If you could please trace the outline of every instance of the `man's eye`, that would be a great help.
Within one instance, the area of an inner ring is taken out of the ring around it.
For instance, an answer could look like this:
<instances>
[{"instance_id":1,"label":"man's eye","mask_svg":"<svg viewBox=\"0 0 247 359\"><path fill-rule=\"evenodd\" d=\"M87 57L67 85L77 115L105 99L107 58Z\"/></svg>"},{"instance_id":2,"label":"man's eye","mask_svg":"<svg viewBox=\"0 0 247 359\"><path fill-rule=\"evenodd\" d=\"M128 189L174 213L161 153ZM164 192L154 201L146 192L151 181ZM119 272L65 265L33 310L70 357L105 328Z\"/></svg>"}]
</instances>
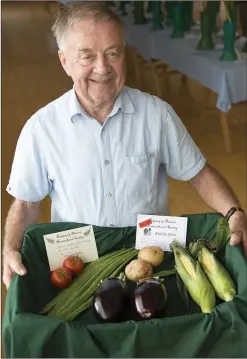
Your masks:
<instances>
[{"instance_id":1,"label":"man's eye","mask_svg":"<svg viewBox=\"0 0 247 359\"><path fill-rule=\"evenodd\" d=\"M94 60L94 56L92 54L88 55L90 54L86 55L85 54L81 56L80 59L81 64L86 65L87 65L91 64Z\"/></svg>"},{"instance_id":2,"label":"man's eye","mask_svg":"<svg viewBox=\"0 0 247 359\"><path fill-rule=\"evenodd\" d=\"M111 61L118 61L119 60L121 55L119 53L115 52L110 52L108 56L108 59Z\"/></svg>"}]
</instances>

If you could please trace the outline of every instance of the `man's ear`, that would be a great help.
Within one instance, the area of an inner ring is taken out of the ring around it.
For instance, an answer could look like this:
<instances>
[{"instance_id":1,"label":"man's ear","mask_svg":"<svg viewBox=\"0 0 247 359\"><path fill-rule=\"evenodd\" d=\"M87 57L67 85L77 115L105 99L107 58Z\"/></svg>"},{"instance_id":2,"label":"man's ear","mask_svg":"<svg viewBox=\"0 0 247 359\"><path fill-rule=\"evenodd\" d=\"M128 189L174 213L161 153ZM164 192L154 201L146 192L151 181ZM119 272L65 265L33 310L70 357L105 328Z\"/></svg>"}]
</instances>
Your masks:
<instances>
[{"instance_id":1,"label":"man's ear","mask_svg":"<svg viewBox=\"0 0 247 359\"><path fill-rule=\"evenodd\" d=\"M68 76L70 76L70 74L69 65L65 54L62 50L58 50L58 55L63 68Z\"/></svg>"}]
</instances>

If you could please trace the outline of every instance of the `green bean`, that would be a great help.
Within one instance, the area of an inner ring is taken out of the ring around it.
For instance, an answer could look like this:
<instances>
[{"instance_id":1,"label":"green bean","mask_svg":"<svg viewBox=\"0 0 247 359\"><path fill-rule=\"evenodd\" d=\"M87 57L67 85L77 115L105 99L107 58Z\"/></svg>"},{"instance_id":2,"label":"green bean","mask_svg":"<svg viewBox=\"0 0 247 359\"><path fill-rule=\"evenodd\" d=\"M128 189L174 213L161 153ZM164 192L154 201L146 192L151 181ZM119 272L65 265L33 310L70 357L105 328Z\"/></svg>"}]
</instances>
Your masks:
<instances>
[{"instance_id":1,"label":"green bean","mask_svg":"<svg viewBox=\"0 0 247 359\"><path fill-rule=\"evenodd\" d=\"M101 272L98 272L94 274L86 284L82 287L80 291L75 292L71 298L65 303L61 306L59 308L57 307L53 310L51 314L60 315L65 312L69 312L71 307L74 308L74 306L81 303L87 299L91 289L91 285L95 285L95 290L102 280L106 279L118 265L118 263L121 263L131 256L132 258L133 254L132 253L130 254L128 253L123 255L119 258L114 258L114 262L106 264L101 270Z\"/></svg>"},{"instance_id":2,"label":"green bean","mask_svg":"<svg viewBox=\"0 0 247 359\"><path fill-rule=\"evenodd\" d=\"M65 302L65 301L71 297L71 293L76 290L80 287L85 284L87 280L91 277L94 272L98 272L101 266L102 265L110 259L114 258L114 257L130 251L134 249L132 248L128 248L130 249L123 249L115 251L105 255L94 261L89 264L84 270L81 274L79 274L77 278L76 277L71 285L71 286L63 290L55 297L42 309L41 313L43 314L49 312L60 300Z\"/></svg>"},{"instance_id":3,"label":"green bean","mask_svg":"<svg viewBox=\"0 0 247 359\"><path fill-rule=\"evenodd\" d=\"M82 304L87 301L97 288L101 281L109 277L113 273L114 273L119 266L123 265L130 260L138 253L135 249L133 253L128 253L117 259L110 265L107 266L101 273L97 273L93 276L91 278L87 283L87 285L82 295L76 293L76 299L65 303L61 309L61 307L55 311L49 313L56 316L63 317L71 313L78 305Z\"/></svg>"},{"instance_id":4,"label":"green bean","mask_svg":"<svg viewBox=\"0 0 247 359\"><path fill-rule=\"evenodd\" d=\"M55 315L62 310L63 311L70 303L74 302L76 298L84 293L86 288L88 287L88 282L91 283L93 278L97 279L99 275L99 273L103 271L104 269L109 267L113 261L117 260L118 258L122 258L122 256L126 256L128 253L132 253L134 249L128 249L123 252L115 254L113 257L109 257L97 267L93 268L93 270L89 272L85 281L82 276L81 281L81 285L79 286L75 286L72 284L68 289L67 287L67 292L66 301L64 297L58 302L53 307L50 312L50 314L55 314Z\"/></svg>"},{"instance_id":5,"label":"green bean","mask_svg":"<svg viewBox=\"0 0 247 359\"><path fill-rule=\"evenodd\" d=\"M67 316L63 318L68 321L72 321L75 318L80 314L82 313L91 307L93 298L93 296L91 296L87 301L83 303L77 308Z\"/></svg>"},{"instance_id":6,"label":"green bean","mask_svg":"<svg viewBox=\"0 0 247 359\"><path fill-rule=\"evenodd\" d=\"M70 321L72 320L80 314L87 310L91 306L93 298L93 294L88 300L84 302L77 308L71 312L66 316L63 316L63 319ZM118 267L110 276L110 277L114 277L121 271L125 264L126 264L136 255L136 253L133 257L129 258Z\"/></svg>"}]
</instances>

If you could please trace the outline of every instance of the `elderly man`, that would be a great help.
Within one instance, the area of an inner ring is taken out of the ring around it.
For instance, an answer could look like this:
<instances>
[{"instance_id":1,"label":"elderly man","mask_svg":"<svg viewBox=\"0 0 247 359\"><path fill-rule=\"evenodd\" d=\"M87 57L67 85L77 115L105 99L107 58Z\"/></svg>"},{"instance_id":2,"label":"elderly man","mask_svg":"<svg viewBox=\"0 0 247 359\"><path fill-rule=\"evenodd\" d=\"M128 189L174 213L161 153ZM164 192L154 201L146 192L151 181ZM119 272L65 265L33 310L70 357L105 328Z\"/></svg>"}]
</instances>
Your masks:
<instances>
[{"instance_id":1,"label":"elderly man","mask_svg":"<svg viewBox=\"0 0 247 359\"><path fill-rule=\"evenodd\" d=\"M239 202L225 181L217 171L209 165L170 105L158 98L134 89L125 87L125 31L122 23L109 7L99 2L86 2L71 4L61 9L53 26L53 30L59 49L59 57L66 74L72 78L74 85L72 89L34 114L25 124L18 141L7 191L15 198L7 216L5 229L3 281L8 287L14 272L24 276L26 270L21 262L20 250L25 230L29 225L38 221L40 201L48 195L52 198L51 221L72 221L108 227L113 226L118 227L135 226L138 213L147 214L168 215L167 176L184 181L190 181L198 193L207 204L227 218L232 232L231 245L242 244L246 255L247 248L246 216L239 206Z\"/></svg>"}]
</instances>

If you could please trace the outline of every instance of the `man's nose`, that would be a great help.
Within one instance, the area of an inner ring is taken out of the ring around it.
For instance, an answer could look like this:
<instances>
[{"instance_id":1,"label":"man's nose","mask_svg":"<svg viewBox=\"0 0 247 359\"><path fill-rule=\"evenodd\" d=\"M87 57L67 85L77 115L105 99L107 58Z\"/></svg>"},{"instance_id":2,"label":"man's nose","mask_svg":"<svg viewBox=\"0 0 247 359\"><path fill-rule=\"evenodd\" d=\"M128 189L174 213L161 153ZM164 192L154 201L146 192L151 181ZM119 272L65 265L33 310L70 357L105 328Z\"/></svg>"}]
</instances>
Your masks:
<instances>
[{"instance_id":1,"label":"man's nose","mask_svg":"<svg viewBox=\"0 0 247 359\"><path fill-rule=\"evenodd\" d=\"M106 57L102 55L97 57L94 66L94 72L98 73L99 74L105 74L109 72L110 70L110 65L108 60L107 57Z\"/></svg>"}]
</instances>

